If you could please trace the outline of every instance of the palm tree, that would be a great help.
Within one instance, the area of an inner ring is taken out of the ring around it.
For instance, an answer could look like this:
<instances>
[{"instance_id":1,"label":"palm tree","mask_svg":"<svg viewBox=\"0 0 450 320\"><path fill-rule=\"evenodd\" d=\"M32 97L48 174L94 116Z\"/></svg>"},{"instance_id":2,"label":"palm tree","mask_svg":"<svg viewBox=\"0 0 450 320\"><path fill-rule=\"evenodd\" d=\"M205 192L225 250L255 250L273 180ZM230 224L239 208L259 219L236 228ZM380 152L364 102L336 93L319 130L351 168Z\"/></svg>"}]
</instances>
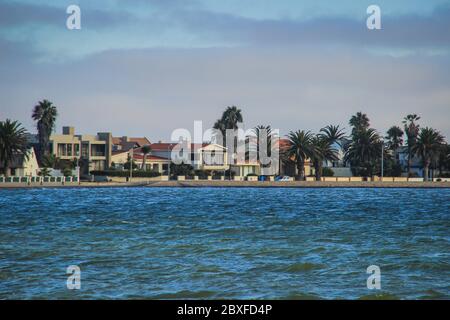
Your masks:
<instances>
[{"instance_id":1,"label":"palm tree","mask_svg":"<svg viewBox=\"0 0 450 320\"><path fill-rule=\"evenodd\" d=\"M354 134L358 131L366 129L368 129L370 125L369 120L369 119L366 114L365 114L361 112L357 112L356 114L352 116L349 122L350 126L354 127L353 128L352 130L352 134Z\"/></svg>"},{"instance_id":2,"label":"palm tree","mask_svg":"<svg viewBox=\"0 0 450 320\"><path fill-rule=\"evenodd\" d=\"M344 161L349 162L353 168L357 170L359 175L360 174L368 176L373 174L373 169L375 165L375 161L380 157L381 143L382 143L379 136L374 129L368 128L353 133L352 140L346 147Z\"/></svg>"},{"instance_id":3,"label":"palm tree","mask_svg":"<svg viewBox=\"0 0 450 320\"><path fill-rule=\"evenodd\" d=\"M394 152L400 147L403 145L403 136L404 132L403 131L400 127L396 126L392 126L387 132L386 140L387 139L388 140L387 144L389 149Z\"/></svg>"},{"instance_id":4,"label":"palm tree","mask_svg":"<svg viewBox=\"0 0 450 320\"><path fill-rule=\"evenodd\" d=\"M225 125L225 128L234 130L238 129L238 124L243 122L243 120L242 111L235 106L230 106L232 107L227 107L222 116L222 119Z\"/></svg>"},{"instance_id":5,"label":"palm tree","mask_svg":"<svg viewBox=\"0 0 450 320\"><path fill-rule=\"evenodd\" d=\"M56 169L58 168L60 163L60 159L53 154L49 154L42 157L42 166L45 168L51 168Z\"/></svg>"},{"instance_id":6,"label":"palm tree","mask_svg":"<svg viewBox=\"0 0 450 320\"><path fill-rule=\"evenodd\" d=\"M146 171L146 160L147 154L151 153L152 150L150 146L148 145L146 145L141 148L141 151L143 155L143 162L142 166L145 171Z\"/></svg>"},{"instance_id":7,"label":"palm tree","mask_svg":"<svg viewBox=\"0 0 450 320\"><path fill-rule=\"evenodd\" d=\"M404 118L402 122L404 125L404 130L406 134L407 138L408 158L408 176L411 176L411 167L413 155L413 153L412 149L413 149L417 139L417 137L419 133L419 126L416 122L421 118L415 114L409 114Z\"/></svg>"},{"instance_id":8,"label":"palm tree","mask_svg":"<svg viewBox=\"0 0 450 320\"><path fill-rule=\"evenodd\" d=\"M421 157L423 163L424 169L424 180L428 182L428 177L429 167L433 158L437 156L439 151L440 151L444 142L444 139L440 132L431 128L426 127L421 129L420 133L412 149L413 153Z\"/></svg>"},{"instance_id":9,"label":"palm tree","mask_svg":"<svg viewBox=\"0 0 450 320\"><path fill-rule=\"evenodd\" d=\"M34 108L32 114L32 119L37 122L37 126L39 142L39 147L38 158L41 163L44 156L49 154L48 146L51 133L54 129L57 115L58 115L56 105L55 107L51 101L45 100L39 102Z\"/></svg>"},{"instance_id":10,"label":"palm tree","mask_svg":"<svg viewBox=\"0 0 450 320\"><path fill-rule=\"evenodd\" d=\"M238 124L243 122L243 120L242 111L235 106L230 106L232 107L227 107L225 111L223 113L220 119L217 120L214 125L213 128L219 130L222 134L223 141L223 145L226 146L226 130L229 129L234 130L238 129Z\"/></svg>"},{"instance_id":11,"label":"palm tree","mask_svg":"<svg viewBox=\"0 0 450 320\"><path fill-rule=\"evenodd\" d=\"M22 127L20 123L16 121L12 121L9 119L0 122L0 160L2 163L4 169L4 173L6 177L10 177L10 166L11 162L14 158L18 156L22 156L28 159L28 143L26 135L27 133L26 129Z\"/></svg>"},{"instance_id":12,"label":"palm tree","mask_svg":"<svg viewBox=\"0 0 450 320\"><path fill-rule=\"evenodd\" d=\"M296 164L298 173L297 180L304 180L305 176L304 171L304 167L306 159L308 158L312 159L316 153L315 147L313 143L313 134L309 131L297 130L299 131L293 132L291 131L287 136L290 143L290 146L288 150L288 157L293 158Z\"/></svg>"},{"instance_id":13,"label":"palm tree","mask_svg":"<svg viewBox=\"0 0 450 320\"><path fill-rule=\"evenodd\" d=\"M319 131L323 133L322 135L325 139L331 143L331 144L336 143L341 147L342 147L342 142L345 137L345 129L341 129L338 124L337 126L333 125L327 125L327 126L323 128Z\"/></svg>"},{"instance_id":14,"label":"palm tree","mask_svg":"<svg viewBox=\"0 0 450 320\"><path fill-rule=\"evenodd\" d=\"M313 161L315 170L315 176L317 181L321 181L320 180L322 176L323 164L324 161L338 161L338 150L332 147L333 142L324 135L320 134L313 137L312 142L315 147L315 152L311 160Z\"/></svg>"}]
</instances>

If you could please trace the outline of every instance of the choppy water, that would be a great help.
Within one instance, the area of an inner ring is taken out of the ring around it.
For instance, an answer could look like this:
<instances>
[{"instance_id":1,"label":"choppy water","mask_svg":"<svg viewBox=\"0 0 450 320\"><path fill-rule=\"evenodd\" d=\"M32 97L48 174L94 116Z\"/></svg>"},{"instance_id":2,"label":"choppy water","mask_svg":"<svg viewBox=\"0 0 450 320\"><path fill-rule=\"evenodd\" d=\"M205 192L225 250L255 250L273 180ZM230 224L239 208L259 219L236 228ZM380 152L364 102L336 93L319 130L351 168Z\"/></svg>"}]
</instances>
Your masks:
<instances>
[{"instance_id":1,"label":"choppy water","mask_svg":"<svg viewBox=\"0 0 450 320\"><path fill-rule=\"evenodd\" d=\"M450 189L330 189L138 188L68 189L0 190L0 299L43 298L265 298L284 299L307 298L360 298L369 297L450 299ZM66 285L66 267L77 264L81 269L81 290L67 290ZM370 264L381 267L381 291L368 290L366 269Z\"/></svg>"}]
</instances>

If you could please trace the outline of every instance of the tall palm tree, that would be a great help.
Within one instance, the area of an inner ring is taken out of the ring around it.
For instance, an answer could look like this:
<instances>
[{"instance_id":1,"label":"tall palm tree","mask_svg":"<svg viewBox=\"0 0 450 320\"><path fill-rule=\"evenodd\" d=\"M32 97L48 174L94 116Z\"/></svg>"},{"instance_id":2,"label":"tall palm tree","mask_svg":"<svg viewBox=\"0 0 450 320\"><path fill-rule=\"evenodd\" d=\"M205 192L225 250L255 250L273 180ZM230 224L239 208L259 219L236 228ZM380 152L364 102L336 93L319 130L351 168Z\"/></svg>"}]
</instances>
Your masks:
<instances>
[{"instance_id":1,"label":"tall palm tree","mask_svg":"<svg viewBox=\"0 0 450 320\"><path fill-rule=\"evenodd\" d=\"M7 119L4 121L0 121L0 160L2 163L4 169L4 173L6 177L10 177L10 165L12 161L16 156L28 158L28 143L26 135L27 131L22 126L19 122Z\"/></svg>"},{"instance_id":2,"label":"tall palm tree","mask_svg":"<svg viewBox=\"0 0 450 320\"><path fill-rule=\"evenodd\" d=\"M146 161L147 155L151 153L152 150L150 146L148 145L146 145L141 148L141 151L143 155L143 162L142 166L145 171L146 171Z\"/></svg>"},{"instance_id":3,"label":"tall palm tree","mask_svg":"<svg viewBox=\"0 0 450 320\"><path fill-rule=\"evenodd\" d=\"M234 130L238 129L238 124L243 122L243 120L242 111L235 106L230 106L232 107L227 107L222 116L222 119L225 124L225 128Z\"/></svg>"},{"instance_id":4,"label":"tall palm tree","mask_svg":"<svg viewBox=\"0 0 450 320\"><path fill-rule=\"evenodd\" d=\"M416 142L419 131L420 126L417 123L418 120L420 120L420 117L415 114L409 114L404 118L402 122L404 125L404 130L407 138L408 158L408 176L411 176L411 167L413 155L413 151L412 151Z\"/></svg>"},{"instance_id":5,"label":"tall palm tree","mask_svg":"<svg viewBox=\"0 0 450 320\"><path fill-rule=\"evenodd\" d=\"M349 162L353 168L356 168L360 174L368 176L373 174L373 170L376 160L380 157L381 143L382 143L379 136L374 129L370 128L368 129L364 129L354 133L352 137L352 141L346 146L344 161Z\"/></svg>"},{"instance_id":6,"label":"tall palm tree","mask_svg":"<svg viewBox=\"0 0 450 320\"><path fill-rule=\"evenodd\" d=\"M287 153L288 157L293 158L296 164L298 173L297 178L299 180L304 180L305 176L304 169L305 162L307 158L312 159L316 153L315 147L313 143L313 134L309 131L297 130L299 131L293 132L291 131L287 136L290 143L290 146Z\"/></svg>"},{"instance_id":7,"label":"tall palm tree","mask_svg":"<svg viewBox=\"0 0 450 320\"><path fill-rule=\"evenodd\" d=\"M429 167L433 158L437 156L438 153L441 149L444 142L444 139L440 132L431 128L427 127L426 128L422 128L414 145L412 149L413 153L421 157L423 163L424 169L424 180L428 182L428 177Z\"/></svg>"},{"instance_id":8,"label":"tall palm tree","mask_svg":"<svg viewBox=\"0 0 450 320\"><path fill-rule=\"evenodd\" d=\"M338 161L338 150L333 147L333 142L324 135L320 134L313 137L312 142L315 147L315 151L313 156L311 159L313 162L315 170L315 176L317 181L321 181L320 180L322 176L323 166L324 161Z\"/></svg>"},{"instance_id":9,"label":"tall palm tree","mask_svg":"<svg viewBox=\"0 0 450 320\"><path fill-rule=\"evenodd\" d=\"M361 130L368 129L370 125L369 120L369 119L366 114L365 114L361 112L357 112L356 114L352 116L349 122L350 126L352 126L353 127L352 132L352 134L356 133L356 132Z\"/></svg>"},{"instance_id":10,"label":"tall palm tree","mask_svg":"<svg viewBox=\"0 0 450 320\"><path fill-rule=\"evenodd\" d=\"M37 126L39 142L39 147L38 158L41 163L44 156L49 155L49 148L48 150L50 136L55 126L56 120L57 114L58 116L56 105L55 107L51 101L45 100L39 102L34 108L32 114L32 119L37 122Z\"/></svg>"},{"instance_id":11,"label":"tall palm tree","mask_svg":"<svg viewBox=\"0 0 450 320\"><path fill-rule=\"evenodd\" d=\"M235 106L228 106L223 113L221 118L217 120L213 127L215 129L219 130L222 134L222 145L225 146L227 145L226 136L226 130L229 129L233 130L233 131L238 129L238 124L243 122L242 111ZM234 145L232 152L234 154L236 153L237 137L235 137Z\"/></svg>"}]
</instances>

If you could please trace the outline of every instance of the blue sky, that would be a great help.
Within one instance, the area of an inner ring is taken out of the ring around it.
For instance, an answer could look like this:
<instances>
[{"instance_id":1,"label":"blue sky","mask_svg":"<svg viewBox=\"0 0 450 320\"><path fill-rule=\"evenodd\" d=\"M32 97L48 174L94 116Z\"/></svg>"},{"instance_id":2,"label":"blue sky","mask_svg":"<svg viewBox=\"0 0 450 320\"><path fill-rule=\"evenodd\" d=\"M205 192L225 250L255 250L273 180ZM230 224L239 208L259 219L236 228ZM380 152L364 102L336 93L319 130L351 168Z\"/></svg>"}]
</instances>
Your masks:
<instances>
[{"instance_id":1,"label":"blue sky","mask_svg":"<svg viewBox=\"0 0 450 320\"><path fill-rule=\"evenodd\" d=\"M44 98L54 101L61 111L57 127L67 124L76 126L78 132L91 133L104 130L112 131L114 135L145 135L154 140L167 140L172 130L179 127L191 129L194 120L203 120L206 126L211 125L228 104L242 107L247 128L259 124L271 124L286 134L289 130L304 129L316 131L332 122L346 127L351 114L357 111L367 112L373 124L382 133L391 125L398 125L407 113L421 113L423 125L434 126L450 137L449 119L450 87L449 65L450 35L450 1L435 0L431 1L407 0L374 1L214 0L42 1L19 0L13 1L0 0L0 118L17 118L30 130L34 130L29 114L35 102ZM66 6L78 3L82 12L82 30L68 31L65 26ZM379 4L382 14L382 30L370 31L365 27L366 9L369 4ZM94 114L95 121L87 121L83 114Z\"/></svg>"}]
</instances>

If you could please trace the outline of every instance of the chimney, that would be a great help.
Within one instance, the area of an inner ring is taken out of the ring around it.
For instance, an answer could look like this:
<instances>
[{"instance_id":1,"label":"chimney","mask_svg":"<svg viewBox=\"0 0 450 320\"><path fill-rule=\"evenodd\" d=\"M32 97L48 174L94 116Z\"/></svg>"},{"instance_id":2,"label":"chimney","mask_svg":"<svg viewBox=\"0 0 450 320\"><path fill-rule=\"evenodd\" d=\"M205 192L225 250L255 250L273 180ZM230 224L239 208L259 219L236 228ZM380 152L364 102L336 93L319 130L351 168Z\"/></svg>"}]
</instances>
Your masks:
<instances>
[{"instance_id":1,"label":"chimney","mask_svg":"<svg viewBox=\"0 0 450 320\"><path fill-rule=\"evenodd\" d=\"M74 135L75 133L75 128L70 126L64 126L62 129L63 135Z\"/></svg>"}]
</instances>

